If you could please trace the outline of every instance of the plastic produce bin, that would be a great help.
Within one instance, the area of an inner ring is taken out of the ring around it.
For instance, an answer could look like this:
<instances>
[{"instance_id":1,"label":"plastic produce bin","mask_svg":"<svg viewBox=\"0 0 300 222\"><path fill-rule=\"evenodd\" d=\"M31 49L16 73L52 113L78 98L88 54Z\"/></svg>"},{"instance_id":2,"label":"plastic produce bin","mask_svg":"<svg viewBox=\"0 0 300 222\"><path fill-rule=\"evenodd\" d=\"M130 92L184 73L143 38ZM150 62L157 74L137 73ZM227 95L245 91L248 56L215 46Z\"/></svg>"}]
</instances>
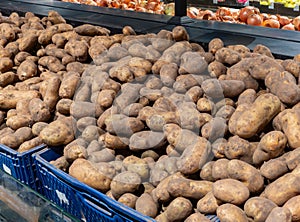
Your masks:
<instances>
[{"instance_id":1,"label":"plastic produce bin","mask_svg":"<svg viewBox=\"0 0 300 222\"><path fill-rule=\"evenodd\" d=\"M53 166L49 162L56 159L62 155L49 148L47 148L38 152L33 155L37 170L37 174L41 182L42 190L46 198L52 201L69 213L79 218L83 221L91 222L108 221L124 221L128 222L135 221L156 221L151 218L140 213L110 198L104 194L88 186Z\"/></svg>"},{"instance_id":2,"label":"plastic produce bin","mask_svg":"<svg viewBox=\"0 0 300 222\"><path fill-rule=\"evenodd\" d=\"M0 169L13 177L18 180L22 183L27 185L31 188L37 191L41 190L40 189L39 182L37 178L35 166L32 158L32 154L45 148L47 146L45 145L41 145L34 148L28 151L20 153L4 145L0 144Z\"/></svg>"}]
</instances>

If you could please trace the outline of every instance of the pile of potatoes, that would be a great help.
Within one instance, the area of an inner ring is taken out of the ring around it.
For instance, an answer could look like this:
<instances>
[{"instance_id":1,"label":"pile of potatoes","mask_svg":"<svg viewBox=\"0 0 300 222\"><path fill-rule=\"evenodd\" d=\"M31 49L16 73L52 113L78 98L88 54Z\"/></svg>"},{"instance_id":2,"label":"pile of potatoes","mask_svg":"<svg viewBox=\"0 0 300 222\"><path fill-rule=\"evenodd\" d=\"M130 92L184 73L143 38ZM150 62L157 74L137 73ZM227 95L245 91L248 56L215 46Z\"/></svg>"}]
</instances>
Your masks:
<instances>
[{"instance_id":1,"label":"pile of potatoes","mask_svg":"<svg viewBox=\"0 0 300 222\"><path fill-rule=\"evenodd\" d=\"M50 11L47 17L40 18L29 12L23 17L14 12L8 17L0 16L0 25L0 143L22 152L44 143L50 146L62 147L63 156L51 162L56 167L114 199L158 221L210 221L203 215L216 214L222 222L265 221L300 221L300 165L300 150L300 91L299 86L300 54L291 59L281 60L275 58L267 47L258 44L252 51L243 45L225 46L221 39L216 38L210 41L206 50L199 44L189 42L189 35L181 25L171 31L163 30L156 34L137 35L131 27L124 27L121 34L112 34L105 28L86 24L75 27L69 24L56 12Z\"/></svg>"}]
</instances>

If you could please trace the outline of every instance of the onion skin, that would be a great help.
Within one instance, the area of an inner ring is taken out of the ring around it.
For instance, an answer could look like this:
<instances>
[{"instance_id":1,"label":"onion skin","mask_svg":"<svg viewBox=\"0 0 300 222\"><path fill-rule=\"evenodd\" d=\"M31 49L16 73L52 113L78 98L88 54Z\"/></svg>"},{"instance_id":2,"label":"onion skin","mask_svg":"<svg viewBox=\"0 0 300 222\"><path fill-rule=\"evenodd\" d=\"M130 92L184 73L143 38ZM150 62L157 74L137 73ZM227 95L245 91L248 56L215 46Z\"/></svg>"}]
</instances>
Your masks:
<instances>
[{"instance_id":1,"label":"onion skin","mask_svg":"<svg viewBox=\"0 0 300 222\"><path fill-rule=\"evenodd\" d=\"M300 30L300 16L297 17L293 19L293 25L295 26L295 30L296 28L299 32Z\"/></svg>"},{"instance_id":2,"label":"onion skin","mask_svg":"<svg viewBox=\"0 0 300 222\"><path fill-rule=\"evenodd\" d=\"M261 15L255 14L250 14L252 15L248 16L247 20L247 24L250 25L257 26L261 26L262 24L262 20L260 16Z\"/></svg>"},{"instance_id":3,"label":"onion skin","mask_svg":"<svg viewBox=\"0 0 300 222\"><path fill-rule=\"evenodd\" d=\"M288 24L282 27L283 30L290 30L295 31L295 26L291 23L289 24Z\"/></svg>"},{"instance_id":4,"label":"onion skin","mask_svg":"<svg viewBox=\"0 0 300 222\"><path fill-rule=\"evenodd\" d=\"M268 19L263 22L263 26L272 28L276 28L278 29L280 28L280 24L278 20L272 19Z\"/></svg>"}]
</instances>

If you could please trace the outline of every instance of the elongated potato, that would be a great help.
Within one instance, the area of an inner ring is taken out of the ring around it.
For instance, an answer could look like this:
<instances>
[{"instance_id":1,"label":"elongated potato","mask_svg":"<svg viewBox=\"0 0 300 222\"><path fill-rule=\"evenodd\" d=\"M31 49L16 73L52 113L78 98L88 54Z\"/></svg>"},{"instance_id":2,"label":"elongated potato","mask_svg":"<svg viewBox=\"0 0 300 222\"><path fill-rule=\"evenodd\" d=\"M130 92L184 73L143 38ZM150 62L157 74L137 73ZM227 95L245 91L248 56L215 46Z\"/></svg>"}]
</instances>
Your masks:
<instances>
[{"instance_id":1,"label":"elongated potato","mask_svg":"<svg viewBox=\"0 0 300 222\"><path fill-rule=\"evenodd\" d=\"M253 104L249 105L245 110L239 113L239 105L236 110L231 117L228 124L230 132L243 138L249 138L253 136L260 131L263 130L266 125L271 121L274 116L280 112L281 104L279 99L275 95L268 93L261 95L255 100Z\"/></svg>"},{"instance_id":2,"label":"elongated potato","mask_svg":"<svg viewBox=\"0 0 300 222\"><path fill-rule=\"evenodd\" d=\"M3 109L11 109L16 108L17 102L21 100L28 99L39 98L40 96L39 92L38 91L30 90L23 91L15 90L1 90L0 93L0 108Z\"/></svg>"},{"instance_id":3,"label":"elongated potato","mask_svg":"<svg viewBox=\"0 0 300 222\"><path fill-rule=\"evenodd\" d=\"M206 194L212 190L212 184L214 183L207 181L200 181L182 178L178 178L180 179L175 179L170 181L168 187L168 191L173 197L177 197L181 196L187 198L199 199L206 195Z\"/></svg>"},{"instance_id":4,"label":"elongated potato","mask_svg":"<svg viewBox=\"0 0 300 222\"><path fill-rule=\"evenodd\" d=\"M69 169L69 174L77 179L82 182L90 186L103 192L104 192L108 191L110 187L111 179L104 174L90 162L87 160L81 158L77 158L72 164Z\"/></svg>"},{"instance_id":5,"label":"elongated potato","mask_svg":"<svg viewBox=\"0 0 300 222\"><path fill-rule=\"evenodd\" d=\"M253 197L249 199L248 199L245 204L244 206L244 210L246 214L249 218L253 219L254 222L265 222L266 219L272 210L273 209L278 206L275 203L268 199L261 197Z\"/></svg>"},{"instance_id":6,"label":"elongated potato","mask_svg":"<svg viewBox=\"0 0 300 222\"><path fill-rule=\"evenodd\" d=\"M227 204L229 203L222 205L217 209L217 215L220 220L220 221L229 222L233 221L242 222L248 222L248 220L246 214L238 207L232 204Z\"/></svg>"}]
</instances>

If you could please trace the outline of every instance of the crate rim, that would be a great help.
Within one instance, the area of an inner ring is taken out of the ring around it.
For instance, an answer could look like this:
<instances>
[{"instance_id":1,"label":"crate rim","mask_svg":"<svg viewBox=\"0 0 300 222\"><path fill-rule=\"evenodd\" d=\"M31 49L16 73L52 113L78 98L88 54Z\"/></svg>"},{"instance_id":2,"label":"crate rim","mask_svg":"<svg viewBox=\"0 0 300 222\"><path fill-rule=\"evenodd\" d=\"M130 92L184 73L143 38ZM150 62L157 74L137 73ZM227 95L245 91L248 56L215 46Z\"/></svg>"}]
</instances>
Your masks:
<instances>
[{"instance_id":1,"label":"crate rim","mask_svg":"<svg viewBox=\"0 0 300 222\"><path fill-rule=\"evenodd\" d=\"M0 144L0 155L1 153L1 149L5 151L10 153L11 154L16 156L19 157L26 156L24 155L30 154L40 149L43 149L47 147L47 145L43 143L44 144L41 144L37 146L36 146L29 150L24 152L19 152L16 150L3 144Z\"/></svg>"}]
</instances>

